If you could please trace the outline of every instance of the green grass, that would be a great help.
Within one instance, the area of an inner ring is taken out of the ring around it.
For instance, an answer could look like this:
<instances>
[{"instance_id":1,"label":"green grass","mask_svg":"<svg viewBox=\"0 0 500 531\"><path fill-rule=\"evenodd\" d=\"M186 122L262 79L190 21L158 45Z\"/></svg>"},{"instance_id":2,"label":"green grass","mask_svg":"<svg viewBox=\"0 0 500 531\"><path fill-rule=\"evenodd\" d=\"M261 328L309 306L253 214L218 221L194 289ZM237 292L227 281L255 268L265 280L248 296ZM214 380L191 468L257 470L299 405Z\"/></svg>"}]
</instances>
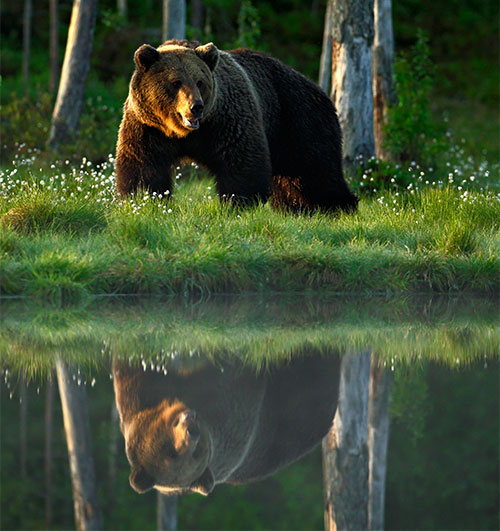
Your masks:
<instances>
[{"instance_id":1,"label":"green grass","mask_svg":"<svg viewBox=\"0 0 500 531\"><path fill-rule=\"evenodd\" d=\"M219 204L212 179L189 177L177 180L172 199L153 197L144 194L122 201L115 194L111 160L95 167L85 160L76 169L67 162L57 162L47 169L36 168L34 160L15 161L15 166L2 172L0 178L0 267L2 295L25 295L66 300L101 294L145 294L224 293L325 290L335 292L395 293L428 291L445 292L498 292L500 276L500 196L493 190L481 188L477 177L457 179L428 181L417 168L410 168L412 181L404 190L399 186L361 199L356 215L294 215L273 211L268 204L242 210Z\"/></svg>"}]
</instances>

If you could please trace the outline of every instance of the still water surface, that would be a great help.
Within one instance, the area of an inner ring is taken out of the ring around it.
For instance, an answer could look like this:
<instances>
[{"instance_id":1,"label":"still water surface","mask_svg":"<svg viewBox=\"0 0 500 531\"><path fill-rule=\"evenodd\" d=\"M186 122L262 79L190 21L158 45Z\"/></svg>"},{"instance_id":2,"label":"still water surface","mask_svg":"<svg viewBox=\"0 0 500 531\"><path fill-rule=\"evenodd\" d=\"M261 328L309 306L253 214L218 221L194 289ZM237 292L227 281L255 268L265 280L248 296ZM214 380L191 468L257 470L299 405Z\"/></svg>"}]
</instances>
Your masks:
<instances>
[{"instance_id":1,"label":"still water surface","mask_svg":"<svg viewBox=\"0 0 500 531\"><path fill-rule=\"evenodd\" d=\"M499 355L498 300L476 298L337 298L314 295L306 297L219 297L204 301L104 299L69 307L38 305L29 301L2 301L0 331L1 372L1 529L68 529L76 525L109 529L157 529L172 526L181 529L322 529L325 524L342 528L433 529L499 529Z\"/></svg>"}]
</instances>

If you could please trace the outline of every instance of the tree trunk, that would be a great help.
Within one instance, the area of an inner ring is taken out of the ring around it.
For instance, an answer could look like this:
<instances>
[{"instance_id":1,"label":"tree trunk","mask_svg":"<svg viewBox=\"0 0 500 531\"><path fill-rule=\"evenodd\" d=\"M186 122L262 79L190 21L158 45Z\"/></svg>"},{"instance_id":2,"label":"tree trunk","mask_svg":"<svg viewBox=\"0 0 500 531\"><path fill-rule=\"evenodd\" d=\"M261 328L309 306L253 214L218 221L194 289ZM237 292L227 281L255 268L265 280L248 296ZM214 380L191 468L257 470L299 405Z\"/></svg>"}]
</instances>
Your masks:
<instances>
[{"instance_id":1,"label":"tree trunk","mask_svg":"<svg viewBox=\"0 0 500 531\"><path fill-rule=\"evenodd\" d=\"M32 0L24 0L23 23L23 82L26 88L29 84L30 66L30 59L31 37L32 8Z\"/></svg>"},{"instance_id":2,"label":"tree trunk","mask_svg":"<svg viewBox=\"0 0 500 531\"><path fill-rule=\"evenodd\" d=\"M74 0L65 54L57 98L53 114L48 143L50 147L57 149L61 143L67 142L76 132L82 108L86 80L89 69L97 6L97 0Z\"/></svg>"},{"instance_id":3,"label":"tree trunk","mask_svg":"<svg viewBox=\"0 0 500 531\"><path fill-rule=\"evenodd\" d=\"M63 414L64 426L68 450L73 492L75 519L77 530L102 529L101 511L98 504L96 482L91 442L87 403L86 391L84 386L72 379L71 372L66 364L58 359L56 365L59 390Z\"/></svg>"},{"instance_id":4,"label":"tree trunk","mask_svg":"<svg viewBox=\"0 0 500 531\"><path fill-rule=\"evenodd\" d=\"M20 383L20 434L19 432L20 440L20 444L19 448L20 452L20 474L21 478L26 479L27 475L27 467L26 463L27 459L27 408L28 404L27 387L25 378L22 375Z\"/></svg>"},{"instance_id":5,"label":"tree trunk","mask_svg":"<svg viewBox=\"0 0 500 531\"><path fill-rule=\"evenodd\" d=\"M373 15L373 0L332 0L332 77L331 98L335 105L343 133L344 162L346 169L353 171L358 161L358 156L365 159L373 156L375 152L373 121L372 75L372 59L371 48L374 34Z\"/></svg>"},{"instance_id":6,"label":"tree trunk","mask_svg":"<svg viewBox=\"0 0 500 531\"><path fill-rule=\"evenodd\" d=\"M109 437L108 473L108 490L109 496L107 504L108 504L108 512L112 515L114 510L115 490L117 463L117 457L119 437L120 430L119 427L119 414L114 400L111 406Z\"/></svg>"},{"instance_id":7,"label":"tree trunk","mask_svg":"<svg viewBox=\"0 0 500 531\"><path fill-rule=\"evenodd\" d=\"M53 379L55 374L51 373L48 378L46 384L45 417L45 449L44 454L45 490L44 494L45 502L45 520L47 529L51 529L52 525L52 466L53 454L52 449L53 431L54 392L55 388Z\"/></svg>"},{"instance_id":8,"label":"tree trunk","mask_svg":"<svg viewBox=\"0 0 500 531\"><path fill-rule=\"evenodd\" d=\"M157 496L157 527L158 531L175 531L177 528L177 508L178 498L176 495L168 496L162 494L158 491Z\"/></svg>"},{"instance_id":9,"label":"tree trunk","mask_svg":"<svg viewBox=\"0 0 500 531\"><path fill-rule=\"evenodd\" d=\"M367 426L370 362L371 356L370 352L349 352L342 358L338 405L332 427L322 443L323 459L323 472L325 507L325 531L341 530L367 530L368 518L368 467Z\"/></svg>"},{"instance_id":10,"label":"tree trunk","mask_svg":"<svg viewBox=\"0 0 500 531\"><path fill-rule=\"evenodd\" d=\"M163 16L162 37L163 41L170 39L176 39L181 40L185 39L186 9L185 0L163 0Z\"/></svg>"},{"instance_id":11,"label":"tree trunk","mask_svg":"<svg viewBox=\"0 0 500 531\"><path fill-rule=\"evenodd\" d=\"M57 89L59 74L59 35L58 4L58 0L50 0L50 84L49 86L51 94L55 94Z\"/></svg>"},{"instance_id":12,"label":"tree trunk","mask_svg":"<svg viewBox=\"0 0 500 531\"><path fill-rule=\"evenodd\" d=\"M320 62L320 68L318 84L328 95L330 90L330 84L332 68L332 4L331 0L327 1L324 25L323 40Z\"/></svg>"},{"instance_id":13,"label":"tree trunk","mask_svg":"<svg viewBox=\"0 0 500 531\"><path fill-rule=\"evenodd\" d=\"M383 530L384 521L385 485L387 462L387 451L389 435L389 401L393 378L392 373L379 364L373 356L371 367L368 418L369 479L368 528L372 530Z\"/></svg>"},{"instance_id":14,"label":"tree trunk","mask_svg":"<svg viewBox=\"0 0 500 531\"><path fill-rule=\"evenodd\" d=\"M392 20L392 9L391 0L375 0L374 7L374 22L375 32L372 55L373 59L373 88L374 110L374 125L376 149L376 153L378 158L385 160L389 159L387 151L384 148L384 136L383 125L385 124L387 113L387 108L396 103L396 92L393 73L394 49L394 42Z\"/></svg>"},{"instance_id":15,"label":"tree trunk","mask_svg":"<svg viewBox=\"0 0 500 531\"><path fill-rule=\"evenodd\" d=\"M117 0L117 8L118 12L122 17L125 21L127 18L127 0Z\"/></svg>"}]
</instances>

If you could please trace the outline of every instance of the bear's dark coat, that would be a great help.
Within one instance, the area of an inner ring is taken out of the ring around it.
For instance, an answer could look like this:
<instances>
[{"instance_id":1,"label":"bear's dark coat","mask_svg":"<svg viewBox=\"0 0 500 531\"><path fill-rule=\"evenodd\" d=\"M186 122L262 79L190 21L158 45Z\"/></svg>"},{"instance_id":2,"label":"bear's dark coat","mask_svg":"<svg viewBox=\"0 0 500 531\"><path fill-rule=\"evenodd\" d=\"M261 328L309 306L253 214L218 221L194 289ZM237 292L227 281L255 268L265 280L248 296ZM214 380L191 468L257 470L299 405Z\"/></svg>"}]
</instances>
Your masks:
<instances>
[{"instance_id":1,"label":"bear's dark coat","mask_svg":"<svg viewBox=\"0 0 500 531\"><path fill-rule=\"evenodd\" d=\"M221 198L229 198L238 203L251 203L257 200L265 201L272 195L273 206L295 209L353 210L358 200L350 191L343 177L340 127L333 104L320 88L301 74L268 55L245 49L220 51L211 43L200 47L195 43L168 41L157 49L147 45L140 46L135 55L136 69L132 78L117 142L116 168L117 188L120 194L128 194L141 187L163 194L172 191L172 169L182 159L194 160L208 168L215 176L217 191Z\"/></svg>"},{"instance_id":2,"label":"bear's dark coat","mask_svg":"<svg viewBox=\"0 0 500 531\"><path fill-rule=\"evenodd\" d=\"M296 460L314 447L327 433L332 423L337 404L340 367L340 357L336 355L324 356L312 352L308 354L301 353L287 364L259 374L235 364L220 363L216 366L207 362L196 368L175 371L170 369L167 375L114 362L114 382L116 402L126 443L126 450L132 469L130 479L131 484L139 493L153 487L167 494L189 492L197 492L207 495L217 483L243 483L263 478Z\"/></svg>"}]
</instances>

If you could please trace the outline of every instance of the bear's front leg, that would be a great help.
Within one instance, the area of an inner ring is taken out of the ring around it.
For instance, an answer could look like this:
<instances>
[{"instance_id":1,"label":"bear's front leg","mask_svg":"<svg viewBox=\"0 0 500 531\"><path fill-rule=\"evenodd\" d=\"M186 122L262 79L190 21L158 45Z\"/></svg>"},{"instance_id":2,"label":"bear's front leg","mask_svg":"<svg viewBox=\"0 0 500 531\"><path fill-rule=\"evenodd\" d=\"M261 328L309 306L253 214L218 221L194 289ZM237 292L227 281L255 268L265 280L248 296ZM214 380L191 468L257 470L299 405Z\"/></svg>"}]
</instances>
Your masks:
<instances>
[{"instance_id":1,"label":"bear's front leg","mask_svg":"<svg viewBox=\"0 0 500 531\"><path fill-rule=\"evenodd\" d=\"M172 172L176 157L174 148L162 132L152 127L146 126L126 114L123 119L119 133L116 155L115 167L117 192L122 196L134 193L140 189L163 194L167 191L172 192Z\"/></svg>"}]
</instances>

